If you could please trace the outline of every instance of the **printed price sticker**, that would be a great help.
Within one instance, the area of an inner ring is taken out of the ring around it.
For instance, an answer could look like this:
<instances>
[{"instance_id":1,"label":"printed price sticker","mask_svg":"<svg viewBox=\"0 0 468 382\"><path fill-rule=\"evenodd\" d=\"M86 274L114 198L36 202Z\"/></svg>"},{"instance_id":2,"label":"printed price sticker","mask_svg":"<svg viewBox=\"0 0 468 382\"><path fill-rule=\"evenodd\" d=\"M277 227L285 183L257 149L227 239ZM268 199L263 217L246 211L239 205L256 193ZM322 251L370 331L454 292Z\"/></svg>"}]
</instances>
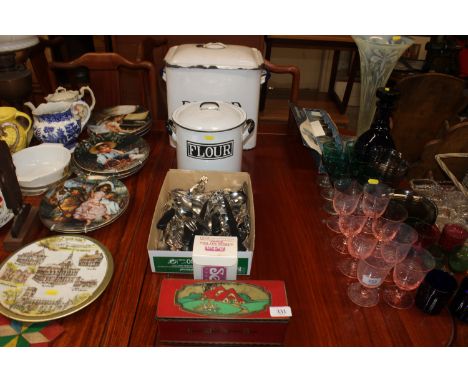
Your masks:
<instances>
[{"instance_id":1,"label":"printed price sticker","mask_svg":"<svg viewBox=\"0 0 468 382\"><path fill-rule=\"evenodd\" d=\"M364 275L363 278L363 283L366 285L371 286L375 286L380 284L381 282L381 278L374 278Z\"/></svg>"},{"instance_id":2,"label":"printed price sticker","mask_svg":"<svg viewBox=\"0 0 468 382\"><path fill-rule=\"evenodd\" d=\"M292 316L292 312L290 307L288 306L284 306L276 307L270 306L270 316L273 317L290 317Z\"/></svg>"}]
</instances>

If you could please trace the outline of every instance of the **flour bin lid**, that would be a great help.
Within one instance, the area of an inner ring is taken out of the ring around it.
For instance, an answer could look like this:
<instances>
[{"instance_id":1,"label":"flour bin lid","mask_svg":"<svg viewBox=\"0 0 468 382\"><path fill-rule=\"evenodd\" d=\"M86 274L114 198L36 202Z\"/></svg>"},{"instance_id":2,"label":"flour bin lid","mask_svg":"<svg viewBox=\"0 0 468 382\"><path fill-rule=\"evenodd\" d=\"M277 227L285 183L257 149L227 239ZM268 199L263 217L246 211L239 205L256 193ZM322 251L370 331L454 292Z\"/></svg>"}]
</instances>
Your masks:
<instances>
[{"instance_id":1,"label":"flour bin lid","mask_svg":"<svg viewBox=\"0 0 468 382\"><path fill-rule=\"evenodd\" d=\"M190 130L208 132L224 131L239 127L246 121L246 113L240 107L224 102L195 102L186 104L181 106L175 110L172 116L172 120L181 127Z\"/></svg>"},{"instance_id":2,"label":"flour bin lid","mask_svg":"<svg viewBox=\"0 0 468 382\"><path fill-rule=\"evenodd\" d=\"M226 45L217 41L216 43L198 44L185 44L171 47L166 55L164 59L167 66L172 67L196 68L217 69L261 69L264 62L263 58L259 50L250 47L235 45Z\"/></svg>"}]
</instances>

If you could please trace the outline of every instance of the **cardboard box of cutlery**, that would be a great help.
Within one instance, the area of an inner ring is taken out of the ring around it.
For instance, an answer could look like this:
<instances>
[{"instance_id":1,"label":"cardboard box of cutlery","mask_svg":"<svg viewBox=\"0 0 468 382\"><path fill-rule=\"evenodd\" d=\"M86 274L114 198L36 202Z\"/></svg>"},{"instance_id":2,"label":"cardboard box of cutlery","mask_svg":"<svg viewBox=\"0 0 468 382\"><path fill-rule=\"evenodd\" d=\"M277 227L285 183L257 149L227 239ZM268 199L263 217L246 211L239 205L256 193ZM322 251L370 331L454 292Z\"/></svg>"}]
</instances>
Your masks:
<instances>
[{"instance_id":1,"label":"cardboard box of cutlery","mask_svg":"<svg viewBox=\"0 0 468 382\"><path fill-rule=\"evenodd\" d=\"M151 268L153 272L166 273L193 274L192 259L192 251L182 249L176 242L171 249L167 242L166 231L157 227L162 217L168 210L167 202L171 197L171 191L177 189L188 191L203 177L207 177L204 193L228 189L234 191L244 189L250 229L247 238L242 242L245 248L239 247L237 273L239 275L250 275L253 257L255 238L255 222L254 205L251 180L249 174L245 172L231 172L201 171L170 169L167 173L159 194L158 200L155 207L147 246Z\"/></svg>"},{"instance_id":2,"label":"cardboard box of cutlery","mask_svg":"<svg viewBox=\"0 0 468 382\"><path fill-rule=\"evenodd\" d=\"M198 344L276 345L283 345L288 324L292 313L288 304L284 282L276 280L211 281L203 280L169 279L162 280L156 316L158 321L158 341L165 343Z\"/></svg>"}]
</instances>

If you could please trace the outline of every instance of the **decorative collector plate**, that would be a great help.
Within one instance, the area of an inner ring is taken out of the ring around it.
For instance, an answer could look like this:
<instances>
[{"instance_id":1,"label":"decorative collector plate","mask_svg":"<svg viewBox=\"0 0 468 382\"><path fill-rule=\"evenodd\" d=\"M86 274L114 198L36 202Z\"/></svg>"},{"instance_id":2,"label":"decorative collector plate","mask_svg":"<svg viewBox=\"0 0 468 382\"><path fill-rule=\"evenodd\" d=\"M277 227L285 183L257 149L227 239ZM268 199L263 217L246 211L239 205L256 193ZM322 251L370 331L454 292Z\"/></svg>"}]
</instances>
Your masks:
<instances>
[{"instance_id":1,"label":"decorative collector plate","mask_svg":"<svg viewBox=\"0 0 468 382\"><path fill-rule=\"evenodd\" d=\"M109 133L114 133L126 135L129 134L135 134L142 135L148 131L152 121L149 111L145 108L139 105L119 105L93 113L87 125L88 131L92 134L97 135Z\"/></svg>"},{"instance_id":2,"label":"decorative collector plate","mask_svg":"<svg viewBox=\"0 0 468 382\"><path fill-rule=\"evenodd\" d=\"M47 192L42 199L39 210L39 216L42 221L50 230L68 233L79 233L92 231L112 223L125 211L129 203L129 194L125 185L120 180L98 176L90 176L88 177L78 177L66 180Z\"/></svg>"},{"instance_id":3,"label":"decorative collector plate","mask_svg":"<svg viewBox=\"0 0 468 382\"><path fill-rule=\"evenodd\" d=\"M3 197L2 191L0 189L0 228L2 227L10 221L14 216L13 212L9 209L7 208L6 203Z\"/></svg>"},{"instance_id":4,"label":"decorative collector plate","mask_svg":"<svg viewBox=\"0 0 468 382\"><path fill-rule=\"evenodd\" d=\"M103 134L103 135L92 137L79 143L76 148L73 154L73 163L83 171L96 174L109 175L117 175L120 173L124 173L141 165L148 158L150 150L148 143L139 136L131 135L124 136L116 134Z\"/></svg>"},{"instance_id":5,"label":"decorative collector plate","mask_svg":"<svg viewBox=\"0 0 468 382\"><path fill-rule=\"evenodd\" d=\"M76 235L63 235L43 238L22 248L11 255L0 266L0 313L7 317L24 322L41 322L60 318L71 314L85 307L98 298L108 285L113 273L113 259L108 250L98 241L88 237Z\"/></svg>"}]
</instances>

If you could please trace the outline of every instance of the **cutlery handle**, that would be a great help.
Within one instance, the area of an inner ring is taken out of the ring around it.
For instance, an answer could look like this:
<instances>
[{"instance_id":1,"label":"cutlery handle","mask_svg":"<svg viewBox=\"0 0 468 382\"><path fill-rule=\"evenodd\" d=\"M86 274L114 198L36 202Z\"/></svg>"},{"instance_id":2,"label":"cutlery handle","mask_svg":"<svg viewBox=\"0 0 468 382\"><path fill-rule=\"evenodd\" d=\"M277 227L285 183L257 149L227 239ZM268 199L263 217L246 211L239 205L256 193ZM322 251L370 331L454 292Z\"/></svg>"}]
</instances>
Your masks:
<instances>
[{"instance_id":1,"label":"cutlery handle","mask_svg":"<svg viewBox=\"0 0 468 382\"><path fill-rule=\"evenodd\" d=\"M157 224L157 228L163 230L164 230L169 222L173 217L175 214L175 209L173 208L171 208L163 214L163 215L160 219Z\"/></svg>"}]
</instances>

